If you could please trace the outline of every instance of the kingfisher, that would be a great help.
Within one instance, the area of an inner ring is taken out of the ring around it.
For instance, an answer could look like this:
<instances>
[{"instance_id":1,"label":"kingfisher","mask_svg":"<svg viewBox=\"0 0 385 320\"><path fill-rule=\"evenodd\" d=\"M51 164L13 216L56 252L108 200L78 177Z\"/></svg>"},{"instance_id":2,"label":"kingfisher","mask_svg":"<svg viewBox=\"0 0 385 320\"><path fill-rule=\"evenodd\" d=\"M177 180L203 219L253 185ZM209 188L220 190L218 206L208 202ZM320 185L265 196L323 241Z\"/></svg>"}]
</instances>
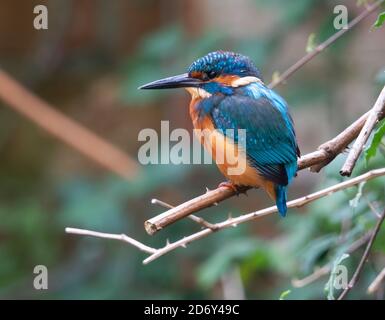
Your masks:
<instances>
[{"instance_id":1,"label":"kingfisher","mask_svg":"<svg viewBox=\"0 0 385 320\"><path fill-rule=\"evenodd\" d=\"M205 139L201 136L201 143L213 158L222 174L226 177L228 181L219 185L231 188L236 191L246 187L263 188L275 203L281 216L286 216L287 208L287 188L297 173L297 158L300 154L292 118L289 112L287 104L283 98L265 85L259 70L249 57L237 53L224 51L214 51L198 59L191 64L186 73L154 81L139 87L139 89L156 89L185 88L191 95L191 101L189 105L189 112L195 129L214 134L217 139ZM236 174L230 173L229 168L235 164L227 160L227 157L221 158L225 161L217 161L217 154L226 154L227 150L231 150L241 159L245 160L245 169ZM238 132L242 128L246 134L241 136Z\"/></svg>"}]
</instances>

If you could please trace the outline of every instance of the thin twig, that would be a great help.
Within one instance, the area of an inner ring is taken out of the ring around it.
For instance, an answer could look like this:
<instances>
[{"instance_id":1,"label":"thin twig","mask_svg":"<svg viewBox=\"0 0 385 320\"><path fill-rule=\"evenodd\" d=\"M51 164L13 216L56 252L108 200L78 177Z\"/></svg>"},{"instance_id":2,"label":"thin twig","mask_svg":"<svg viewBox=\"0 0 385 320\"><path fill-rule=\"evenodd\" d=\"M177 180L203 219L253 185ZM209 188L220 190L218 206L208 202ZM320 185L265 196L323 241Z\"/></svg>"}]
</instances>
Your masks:
<instances>
[{"instance_id":1,"label":"thin twig","mask_svg":"<svg viewBox=\"0 0 385 320\"><path fill-rule=\"evenodd\" d=\"M67 227L65 230L66 233L80 235L89 236L108 239L117 240L128 243L129 244L139 249L140 250L149 254L153 254L157 252L157 249L148 246L124 234L113 234L101 232L92 231L88 230L75 228L71 228Z\"/></svg>"},{"instance_id":2,"label":"thin twig","mask_svg":"<svg viewBox=\"0 0 385 320\"><path fill-rule=\"evenodd\" d=\"M377 291L380 287L382 283L385 278L385 268L383 268L381 272L377 275L373 282L369 285L368 290L367 289L368 294L371 294Z\"/></svg>"},{"instance_id":3,"label":"thin twig","mask_svg":"<svg viewBox=\"0 0 385 320\"><path fill-rule=\"evenodd\" d=\"M330 273L331 269L331 266L329 262L328 264L327 264L320 268L316 268L314 272L311 274L301 279L299 279L295 278L291 280L292 286L296 288L301 288L306 286L314 282L324 276Z\"/></svg>"},{"instance_id":4,"label":"thin twig","mask_svg":"<svg viewBox=\"0 0 385 320\"><path fill-rule=\"evenodd\" d=\"M143 261L145 265L168 253L180 247L185 247L192 242L203 238L219 230L235 227L240 224L248 222L267 215L272 214L277 212L277 207L275 206L274 206L234 218L230 217L225 221L215 224L215 230L207 228L183 238L173 243L167 243L164 247L157 249L151 248L125 235L119 235L102 233L80 229L66 228L66 232L75 234L86 235L104 238L119 240L129 243L137 248L150 254L150 256ZM289 208L300 207L323 197L328 196L338 191L352 187L364 181L370 180L385 175L385 168L373 170L359 176L308 195L288 202L287 205Z\"/></svg>"},{"instance_id":5,"label":"thin twig","mask_svg":"<svg viewBox=\"0 0 385 320\"><path fill-rule=\"evenodd\" d=\"M155 199L155 198L151 200L151 204L157 205L161 206L165 208L171 209L175 206L173 206L165 202L158 199Z\"/></svg>"},{"instance_id":6,"label":"thin twig","mask_svg":"<svg viewBox=\"0 0 385 320\"><path fill-rule=\"evenodd\" d=\"M374 242L383 222L385 217L385 210L384 210L381 216L381 218L379 218L373 231L369 241L363 255L357 268L354 274L346 288L343 291L339 297L338 300L342 300L354 286L358 280L360 275L367 260Z\"/></svg>"},{"instance_id":7,"label":"thin twig","mask_svg":"<svg viewBox=\"0 0 385 320\"><path fill-rule=\"evenodd\" d=\"M359 15L351 21L346 29L342 29L337 32L325 41L317 46L316 48L304 56L284 72L276 79L273 80L269 85L270 88L273 88L279 84L283 82L288 78L300 68L302 67L320 53L337 40L343 35L363 20L367 17L381 5L385 0L381 0L371 5L366 6L366 9Z\"/></svg>"},{"instance_id":8,"label":"thin twig","mask_svg":"<svg viewBox=\"0 0 385 320\"><path fill-rule=\"evenodd\" d=\"M373 107L370 112L362 129L349 153L347 158L341 170L340 169L340 174L344 176L350 176L359 157L367 142L370 135L378 121L380 120L385 110L385 86L384 86Z\"/></svg>"},{"instance_id":9,"label":"thin twig","mask_svg":"<svg viewBox=\"0 0 385 320\"><path fill-rule=\"evenodd\" d=\"M381 213L380 213L372 202L365 196L366 200L366 201L368 205L371 210L372 213L378 218L382 217L381 216Z\"/></svg>"}]
</instances>

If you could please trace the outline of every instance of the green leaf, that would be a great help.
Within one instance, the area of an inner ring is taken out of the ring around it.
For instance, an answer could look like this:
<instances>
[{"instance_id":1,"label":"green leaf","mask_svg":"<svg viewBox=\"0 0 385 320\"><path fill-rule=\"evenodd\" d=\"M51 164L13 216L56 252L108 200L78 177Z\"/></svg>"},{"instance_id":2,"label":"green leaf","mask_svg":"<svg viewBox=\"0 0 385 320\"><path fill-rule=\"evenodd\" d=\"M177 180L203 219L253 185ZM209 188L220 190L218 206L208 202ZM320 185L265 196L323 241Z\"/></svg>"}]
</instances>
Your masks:
<instances>
[{"instance_id":1,"label":"green leaf","mask_svg":"<svg viewBox=\"0 0 385 320\"><path fill-rule=\"evenodd\" d=\"M377 150L385 133L385 119L380 122L380 123L374 134L372 141L369 147L366 149L365 154L365 159L367 163L368 163L370 159L376 156Z\"/></svg>"},{"instance_id":2,"label":"green leaf","mask_svg":"<svg viewBox=\"0 0 385 320\"><path fill-rule=\"evenodd\" d=\"M285 300L285 299L291 292L291 290L287 290L283 292L282 292L279 298L279 300Z\"/></svg>"},{"instance_id":3,"label":"green leaf","mask_svg":"<svg viewBox=\"0 0 385 320\"><path fill-rule=\"evenodd\" d=\"M329 300L334 300L334 291L335 285L334 287L335 282L336 274L337 267L342 263L342 261L349 257L349 254L344 253L338 258L334 261L332 270L331 271L330 276L328 281L325 285L325 291L328 293L327 298Z\"/></svg>"},{"instance_id":4,"label":"green leaf","mask_svg":"<svg viewBox=\"0 0 385 320\"><path fill-rule=\"evenodd\" d=\"M373 25L372 28L379 28L384 24L385 20L385 11L381 12L378 16L377 19Z\"/></svg>"},{"instance_id":5,"label":"green leaf","mask_svg":"<svg viewBox=\"0 0 385 320\"><path fill-rule=\"evenodd\" d=\"M306 48L306 52L309 53L313 51L316 47L317 45L315 39L316 41L316 35L315 33L311 33L308 38Z\"/></svg>"}]
</instances>

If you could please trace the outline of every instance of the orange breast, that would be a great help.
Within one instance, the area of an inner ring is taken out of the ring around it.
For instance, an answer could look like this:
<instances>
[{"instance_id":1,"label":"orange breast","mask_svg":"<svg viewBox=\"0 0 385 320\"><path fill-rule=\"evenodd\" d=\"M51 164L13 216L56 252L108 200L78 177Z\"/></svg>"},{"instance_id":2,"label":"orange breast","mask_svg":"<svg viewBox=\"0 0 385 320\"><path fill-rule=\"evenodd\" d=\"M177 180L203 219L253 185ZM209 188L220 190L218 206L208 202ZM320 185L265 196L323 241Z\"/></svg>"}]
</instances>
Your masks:
<instances>
[{"instance_id":1,"label":"orange breast","mask_svg":"<svg viewBox=\"0 0 385 320\"><path fill-rule=\"evenodd\" d=\"M274 184L259 175L257 169L251 166L250 165L247 159L245 150L240 149L231 138L226 137L219 131L214 128L211 118L207 116L203 117L199 117L197 110L194 106L201 100L198 98L193 98L190 104L190 115L195 129L199 129L200 132L198 138L204 147L214 160L223 175L236 185L250 186L255 187L263 187L267 191L271 198L275 199Z\"/></svg>"}]
</instances>

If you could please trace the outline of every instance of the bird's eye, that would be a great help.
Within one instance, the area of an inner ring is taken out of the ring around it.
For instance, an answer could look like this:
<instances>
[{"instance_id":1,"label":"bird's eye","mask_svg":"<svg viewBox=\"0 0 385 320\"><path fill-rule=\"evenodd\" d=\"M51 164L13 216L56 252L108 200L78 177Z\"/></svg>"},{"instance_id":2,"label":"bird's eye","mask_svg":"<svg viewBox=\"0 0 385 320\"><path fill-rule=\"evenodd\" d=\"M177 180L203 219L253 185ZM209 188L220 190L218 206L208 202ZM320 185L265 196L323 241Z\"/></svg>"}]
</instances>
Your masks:
<instances>
[{"instance_id":1,"label":"bird's eye","mask_svg":"<svg viewBox=\"0 0 385 320\"><path fill-rule=\"evenodd\" d=\"M217 72L213 70L211 72L210 70L207 74L208 78L211 79L215 78L217 76Z\"/></svg>"},{"instance_id":2,"label":"bird's eye","mask_svg":"<svg viewBox=\"0 0 385 320\"><path fill-rule=\"evenodd\" d=\"M213 79L218 76L217 72L212 70L213 71L204 72L201 74L201 78L203 81L207 81L211 79Z\"/></svg>"}]
</instances>

